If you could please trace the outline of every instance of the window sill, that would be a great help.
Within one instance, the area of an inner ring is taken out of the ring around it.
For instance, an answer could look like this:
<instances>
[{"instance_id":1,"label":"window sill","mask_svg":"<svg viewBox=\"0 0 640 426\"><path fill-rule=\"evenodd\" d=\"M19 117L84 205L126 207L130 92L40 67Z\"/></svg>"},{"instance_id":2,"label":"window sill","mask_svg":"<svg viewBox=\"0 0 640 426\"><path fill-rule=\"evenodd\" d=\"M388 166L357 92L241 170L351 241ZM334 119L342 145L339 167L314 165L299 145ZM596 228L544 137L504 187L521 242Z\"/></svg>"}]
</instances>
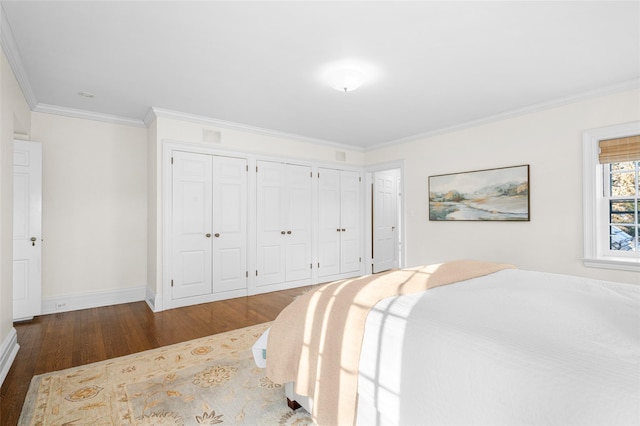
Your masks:
<instances>
[{"instance_id":1,"label":"window sill","mask_svg":"<svg viewBox=\"0 0 640 426\"><path fill-rule=\"evenodd\" d=\"M640 258L619 258L582 258L583 264L586 267L609 269L631 271L640 272Z\"/></svg>"}]
</instances>

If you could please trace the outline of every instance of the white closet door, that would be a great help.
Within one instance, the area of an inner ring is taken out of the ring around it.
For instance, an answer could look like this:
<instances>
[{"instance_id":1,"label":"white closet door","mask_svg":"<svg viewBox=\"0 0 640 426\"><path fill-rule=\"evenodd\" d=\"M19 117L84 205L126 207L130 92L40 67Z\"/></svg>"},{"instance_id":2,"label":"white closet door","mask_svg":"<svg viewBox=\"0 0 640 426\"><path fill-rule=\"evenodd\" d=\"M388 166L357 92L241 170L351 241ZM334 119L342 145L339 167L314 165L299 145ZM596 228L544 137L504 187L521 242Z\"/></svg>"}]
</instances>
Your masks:
<instances>
[{"instance_id":1,"label":"white closet door","mask_svg":"<svg viewBox=\"0 0 640 426\"><path fill-rule=\"evenodd\" d=\"M340 222L341 217L340 210L341 197L340 192L340 174L339 170L319 168L318 190L319 198L318 208L319 206L319 269L318 276L324 276L338 274L340 273L340 237L341 233Z\"/></svg>"},{"instance_id":2,"label":"white closet door","mask_svg":"<svg viewBox=\"0 0 640 426\"><path fill-rule=\"evenodd\" d=\"M257 161L257 267L256 286L266 285L285 282L285 274L286 256L285 252L286 220L285 208L286 172L282 164L264 161Z\"/></svg>"},{"instance_id":3,"label":"white closet door","mask_svg":"<svg viewBox=\"0 0 640 426\"><path fill-rule=\"evenodd\" d=\"M397 244L397 205L398 201L397 180L397 173L390 171L374 173L373 220L373 272L375 273L391 269L397 266L396 252Z\"/></svg>"},{"instance_id":4,"label":"white closet door","mask_svg":"<svg viewBox=\"0 0 640 426\"><path fill-rule=\"evenodd\" d=\"M247 236L247 161L243 159L213 156L213 294L229 291L244 289L247 285L247 258L246 254Z\"/></svg>"},{"instance_id":5,"label":"white closet door","mask_svg":"<svg viewBox=\"0 0 640 426\"><path fill-rule=\"evenodd\" d=\"M175 151L173 155L172 180L172 281L172 299L176 299L204 295L212 293L212 198L213 191L212 185L212 156L208 155Z\"/></svg>"},{"instance_id":6,"label":"white closet door","mask_svg":"<svg viewBox=\"0 0 640 426\"><path fill-rule=\"evenodd\" d=\"M287 225L286 234L286 281L292 281L310 278L311 274L311 194L311 167L298 165L286 165L286 221Z\"/></svg>"},{"instance_id":7,"label":"white closet door","mask_svg":"<svg viewBox=\"0 0 640 426\"><path fill-rule=\"evenodd\" d=\"M361 191L360 173L351 171L340 171L341 181L341 211L340 209L341 218L340 267L340 273L354 272L360 270L361 252L361 237L360 233L361 215L360 211Z\"/></svg>"},{"instance_id":8,"label":"white closet door","mask_svg":"<svg viewBox=\"0 0 640 426\"><path fill-rule=\"evenodd\" d=\"M13 261L13 319L18 320L28 319L41 314L42 307L41 290L41 247L42 199L42 146L37 142L15 141L13 145Z\"/></svg>"},{"instance_id":9,"label":"white closet door","mask_svg":"<svg viewBox=\"0 0 640 426\"><path fill-rule=\"evenodd\" d=\"M361 211L360 206L362 185L359 172L320 168L319 175L319 277L355 272L361 270Z\"/></svg>"}]
</instances>

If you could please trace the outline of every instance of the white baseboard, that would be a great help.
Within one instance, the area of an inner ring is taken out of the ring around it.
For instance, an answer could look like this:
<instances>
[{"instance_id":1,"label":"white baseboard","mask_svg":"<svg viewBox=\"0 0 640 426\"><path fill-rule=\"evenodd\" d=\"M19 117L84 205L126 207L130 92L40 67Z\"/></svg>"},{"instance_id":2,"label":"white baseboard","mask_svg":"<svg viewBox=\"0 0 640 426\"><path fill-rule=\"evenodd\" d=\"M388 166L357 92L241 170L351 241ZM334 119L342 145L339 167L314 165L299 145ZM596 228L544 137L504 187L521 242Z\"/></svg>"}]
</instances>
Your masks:
<instances>
[{"instance_id":1,"label":"white baseboard","mask_svg":"<svg viewBox=\"0 0 640 426\"><path fill-rule=\"evenodd\" d=\"M130 288L111 290L99 291L76 294L65 295L47 298L43 298L42 307L42 314L48 314L72 311L76 310L100 307L140 301L144 301L148 287L144 285Z\"/></svg>"},{"instance_id":2,"label":"white baseboard","mask_svg":"<svg viewBox=\"0 0 640 426\"><path fill-rule=\"evenodd\" d=\"M145 299L145 301L150 308L153 312L156 312L156 292L152 289L150 287L146 287L145 294L146 294Z\"/></svg>"},{"instance_id":3,"label":"white baseboard","mask_svg":"<svg viewBox=\"0 0 640 426\"><path fill-rule=\"evenodd\" d=\"M17 334L16 329L12 327L9 334L0 345L0 387L5 379L18 352L19 348L17 341Z\"/></svg>"}]
</instances>

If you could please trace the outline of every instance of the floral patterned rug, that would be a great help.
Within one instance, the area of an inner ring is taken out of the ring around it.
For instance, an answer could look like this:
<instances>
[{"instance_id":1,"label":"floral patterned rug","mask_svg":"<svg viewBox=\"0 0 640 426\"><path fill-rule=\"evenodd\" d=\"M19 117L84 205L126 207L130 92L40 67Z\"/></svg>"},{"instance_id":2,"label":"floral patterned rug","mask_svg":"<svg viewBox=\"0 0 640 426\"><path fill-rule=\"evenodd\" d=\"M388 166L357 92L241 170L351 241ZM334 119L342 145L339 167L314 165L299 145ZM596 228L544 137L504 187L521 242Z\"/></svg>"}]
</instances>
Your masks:
<instances>
[{"instance_id":1,"label":"floral patterned rug","mask_svg":"<svg viewBox=\"0 0 640 426\"><path fill-rule=\"evenodd\" d=\"M275 425L313 425L308 413L301 408L293 412L287 406L283 386L272 382L254 362L251 347L271 323L266 323L182 343L83 366L36 376L32 380L19 422L22 425L201 425L228 424Z\"/></svg>"}]
</instances>

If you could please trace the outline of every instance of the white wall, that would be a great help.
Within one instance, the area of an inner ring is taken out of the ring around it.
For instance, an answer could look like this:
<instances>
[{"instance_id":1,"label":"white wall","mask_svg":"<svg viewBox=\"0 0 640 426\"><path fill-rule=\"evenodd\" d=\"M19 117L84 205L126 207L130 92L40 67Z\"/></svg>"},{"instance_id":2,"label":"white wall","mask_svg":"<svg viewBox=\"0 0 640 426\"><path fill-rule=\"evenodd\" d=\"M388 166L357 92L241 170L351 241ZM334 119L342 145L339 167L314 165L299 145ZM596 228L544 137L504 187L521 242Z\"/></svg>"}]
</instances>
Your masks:
<instances>
[{"instance_id":1,"label":"white wall","mask_svg":"<svg viewBox=\"0 0 640 426\"><path fill-rule=\"evenodd\" d=\"M93 298L133 288L144 290L146 286L147 238L147 129L34 112L32 116L32 140L41 142L43 147L43 290L43 306L47 312L47 299L66 303L65 298L73 301L76 295L93 294ZM66 305L64 310L81 307Z\"/></svg>"},{"instance_id":2,"label":"white wall","mask_svg":"<svg viewBox=\"0 0 640 426\"><path fill-rule=\"evenodd\" d=\"M15 338L15 332L13 328L13 235L13 189L12 180L13 146L14 132L28 133L30 125L30 111L4 53L0 53L0 351L0 384L4 378L17 349Z\"/></svg>"},{"instance_id":3,"label":"white wall","mask_svg":"<svg viewBox=\"0 0 640 426\"><path fill-rule=\"evenodd\" d=\"M640 284L640 276L635 272L618 271L583 267L581 261L583 253L582 202L582 132L587 129L640 120L640 91L632 90L516 117L453 132L419 139L399 145L384 147L367 153L365 157L367 165L405 158L406 243L408 267L460 258L468 258L513 263L521 268L571 274ZM531 222L436 222L428 220L428 176L517 165L530 164Z\"/></svg>"}]
</instances>

